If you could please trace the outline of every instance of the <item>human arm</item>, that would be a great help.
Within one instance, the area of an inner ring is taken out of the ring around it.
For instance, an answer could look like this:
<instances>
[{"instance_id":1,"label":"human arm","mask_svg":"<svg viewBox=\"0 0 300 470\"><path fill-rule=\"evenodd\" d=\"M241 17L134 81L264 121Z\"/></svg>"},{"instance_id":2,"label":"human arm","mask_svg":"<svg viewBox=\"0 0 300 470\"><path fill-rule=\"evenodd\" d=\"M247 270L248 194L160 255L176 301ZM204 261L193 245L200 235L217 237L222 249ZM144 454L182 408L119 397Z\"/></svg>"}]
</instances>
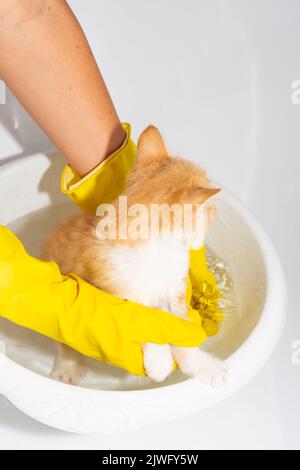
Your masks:
<instances>
[{"instance_id":1,"label":"human arm","mask_svg":"<svg viewBox=\"0 0 300 470\"><path fill-rule=\"evenodd\" d=\"M81 27L65 0L0 0L0 75L35 120L51 139L76 171L81 175L87 174L109 155L121 146L126 136L94 57Z\"/></svg>"}]
</instances>

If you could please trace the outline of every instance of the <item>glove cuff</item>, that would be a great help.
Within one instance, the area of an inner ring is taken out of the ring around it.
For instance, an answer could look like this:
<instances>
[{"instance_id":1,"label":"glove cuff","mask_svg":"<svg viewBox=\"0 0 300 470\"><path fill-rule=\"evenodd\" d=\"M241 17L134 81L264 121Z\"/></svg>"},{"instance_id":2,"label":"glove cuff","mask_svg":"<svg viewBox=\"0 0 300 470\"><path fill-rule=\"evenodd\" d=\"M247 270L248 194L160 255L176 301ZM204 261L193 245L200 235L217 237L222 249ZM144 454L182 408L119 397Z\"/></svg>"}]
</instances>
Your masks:
<instances>
[{"instance_id":1,"label":"glove cuff","mask_svg":"<svg viewBox=\"0 0 300 470\"><path fill-rule=\"evenodd\" d=\"M94 169L84 177L80 177L76 171L69 164L64 168L61 179L61 191L72 199L79 208L92 215L95 215L97 208L100 204L112 202L123 191L127 174L133 167L135 163L136 153L136 146L131 137L131 125L124 122L123 126L126 133L126 138L121 147L103 161Z\"/></svg>"}]
</instances>

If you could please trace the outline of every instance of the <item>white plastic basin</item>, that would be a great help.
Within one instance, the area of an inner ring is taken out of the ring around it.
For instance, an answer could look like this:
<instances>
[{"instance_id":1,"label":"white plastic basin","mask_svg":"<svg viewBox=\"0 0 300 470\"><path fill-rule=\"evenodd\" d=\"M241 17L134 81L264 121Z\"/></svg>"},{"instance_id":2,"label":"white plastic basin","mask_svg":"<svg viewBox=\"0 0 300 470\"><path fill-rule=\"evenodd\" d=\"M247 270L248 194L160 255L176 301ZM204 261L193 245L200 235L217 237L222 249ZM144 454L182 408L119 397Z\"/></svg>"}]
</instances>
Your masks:
<instances>
[{"instance_id":1,"label":"white plastic basin","mask_svg":"<svg viewBox=\"0 0 300 470\"><path fill-rule=\"evenodd\" d=\"M285 317L285 284L280 264L271 242L250 213L234 198L224 190L220 203L220 216L208 241L209 246L221 257L229 263L238 296L239 309L233 317L226 317L220 335L209 343L207 347L226 360L230 375L229 385L219 389L214 389L176 373L165 383L155 387L148 379L133 377L115 368L87 360L90 371L82 386L78 387L62 384L48 378L54 356L54 351L51 341L37 334L0 319L0 393L7 397L15 406L33 418L55 428L78 433L101 433L106 434L136 428L186 415L209 407L235 393L255 376L270 357L279 340ZM75 207L59 193L58 182L63 162L57 157L48 158L41 153L0 167L0 223L11 227L20 237L31 254L38 255L41 243L59 218Z\"/></svg>"}]
</instances>

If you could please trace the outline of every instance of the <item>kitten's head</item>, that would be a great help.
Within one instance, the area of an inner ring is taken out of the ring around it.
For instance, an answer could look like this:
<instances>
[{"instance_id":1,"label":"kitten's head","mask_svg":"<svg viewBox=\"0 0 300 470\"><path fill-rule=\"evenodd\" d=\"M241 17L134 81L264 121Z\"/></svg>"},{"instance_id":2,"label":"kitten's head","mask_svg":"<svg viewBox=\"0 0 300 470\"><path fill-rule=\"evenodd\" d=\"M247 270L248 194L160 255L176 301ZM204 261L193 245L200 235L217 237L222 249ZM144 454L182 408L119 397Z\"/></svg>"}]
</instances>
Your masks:
<instances>
[{"instance_id":1,"label":"kitten's head","mask_svg":"<svg viewBox=\"0 0 300 470\"><path fill-rule=\"evenodd\" d=\"M135 167L129 175L124 193L128 198L129 205L138 203L149 207L157 204L172 207L174 204L183 208L188 206L192 208L193 216L193 227L195 231L195 221L202 217L201 224L202 236L198 233L195 238L195 233L191 234L189 230L185 230L185 237L190 244L203 245L204 236L214 216L215 208L210 201L221 190L213 188L206 172L193 163L179 158L170 156L160 133L156 127L150 125L142 134L138 142L137 159ZM172 215L172 224L174 224L174 215ZM162 224L160 219L160 229L162 230Z\"/></svg>"}]
</instances>

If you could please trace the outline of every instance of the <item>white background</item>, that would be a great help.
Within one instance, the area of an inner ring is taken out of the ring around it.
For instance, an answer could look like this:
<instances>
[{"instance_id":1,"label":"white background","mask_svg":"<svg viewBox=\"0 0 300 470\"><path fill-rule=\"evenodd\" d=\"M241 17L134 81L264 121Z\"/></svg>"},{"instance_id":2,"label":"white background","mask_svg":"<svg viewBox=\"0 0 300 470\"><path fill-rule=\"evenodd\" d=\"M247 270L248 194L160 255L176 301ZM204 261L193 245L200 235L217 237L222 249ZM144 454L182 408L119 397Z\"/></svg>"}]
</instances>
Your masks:
<instances>
[{"instance_id":1,"label":"white background","mask_svg":"<svg viewBox=\"0 0 300 470\"><path fill-rule=\"evenodd\" d=\"M87 437L72 435L53 430L33 421L17 410L4 399L0 397L0 447L4 449L38 448L85 449L179 449L300 448L300 400L300 366L291 364L292 342L300 338L299 251L300 228L299 217L300 188L298 183L300 166L300 106L291 103L292 82L300 79L300 0L155 0L113 0L71 0L70 4L84 28L122 119L130 121L134 127L134 138L150 122L160 127L172 151L194 160L207 168L212 176L241 198L254 213L271 236L280 255L287 278L289 294L288 321L280 344L272 359L256 379L235 396L212 409L181 420L113 437ZM0 105L0 164L15 158L24 158L34 152L49 149L53 146L31 121L11 94L7 93L6 105Z\"/></svg>"}]
</instances>

